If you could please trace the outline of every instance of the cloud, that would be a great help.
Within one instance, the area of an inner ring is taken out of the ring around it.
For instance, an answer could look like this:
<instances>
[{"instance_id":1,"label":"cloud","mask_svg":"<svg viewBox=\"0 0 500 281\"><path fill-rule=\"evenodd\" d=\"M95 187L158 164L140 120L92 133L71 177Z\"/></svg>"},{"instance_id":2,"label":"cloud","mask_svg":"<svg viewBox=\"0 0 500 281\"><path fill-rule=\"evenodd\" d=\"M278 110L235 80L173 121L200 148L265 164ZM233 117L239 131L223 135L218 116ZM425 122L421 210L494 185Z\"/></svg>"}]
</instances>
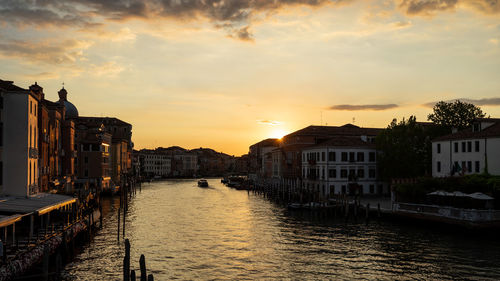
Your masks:
<instances>
[{"instance_id":1,"label":"cloud","mask_svg":"<svg viewBox=\"0 0 500 281\"><path fill-rule=\"evenodd\" d=\"M35 62L41 62L51 64L67 64L74 63L79 60L84 58L83 50L87 49L94 43L89 41L69 39L67 40L48 40L36 42L19 40L7 40L4 37L0 43L0 57L5 57L10 58L15 57L20 58L26 61Z\"/></svg>"},{"instance_id":2,"label":"cloud","mask_svg":"<svg viewBox=\"0 0 500 281\"><path fill-rule=\"evenodd\" d=\"M447 100L444 102L453 102L457 100L459 100L463 102L471 103L477 106L500 106L500 97L498 98L489 98L477 99L461 98L457 99ZM430 102L425 104L422 106L433 108L434 106L437 102Z\"/></svg>"},{"instance_id":3,"label":"cloud","mask_svg":"<svg viewBox=\"0 0 500 281\"><path fill-rule=\"evenodd\" d=\"M489 42L494 45L498 45L499 44L499 40L495 38L491 38L490 40L489 38Z\"/></svg>"},{"instance_id":4,"label":"cloud","mask_svg":"<svg viewBox=\"0 0 500 281\"><path fill-rule=\"evenodd\" d=\"M449 11L453 11L460 7L471 8L484 14L500 14L500 1L496 0L400 0L399 7L408 15L414 16L412 15L430 16L434 15L438 12Z\"/></svg>"},{"instance_id":5,"label":"cloud","mask_svg":"<svg viewBox=\"0 0 500 281\"><path fill-rule=\"evenodd\" d=\"M250 27L253 19L262 14L271 15L283 9L302 6L309 7L322 7L328 5L339 5L351 2L355 0L288 0L284 1L262 0L142 0L48 0L41 1L22 0L5 0L0 3L0 23L22 26L29 25L37 27L53 26L58 27L78 27L89 30L94 30L95 26L107 21L124 21L132 19L152 20L171 19L187 21L207 20L216 26L226 26L230 36L236 38L247 41L251 41Z\"/></svg>"},{"instance_id":6,"label":"cloud","mask_svg":"<svg viewBox=\"0 0 500 281\"><path fill-rule=\"evenodd\" d=\"M355 105L343 104L341 105L335 105L330 107L329 109L332 110L353 111L361 111L365 110L380 111L387 110L399 107L397 104L381 104L361 105Z\"/></svg>"},{"instance_id":7,"label":"cloud","mask_svg":"<svg viewBox=\"0 0 500 281\"><path fill-rule=\"evenodd\" d=\"M102 76L115 77L120 73L126 69L122 66L113 61L109 61L99 65L93 65L95 64L90 65L89 69L88 71L93 75L98 76Z\"/></svg>"},{"instance_id":8,"label":"cloud","mask_svg":"<svg viewBox=\"0 0 500 281\"><path fill-rule=\"evenodd\" d=\"M260 124L268 125L272 126L281 125L282 123L283 122L272 120L258 120L257 122Z\"/></svg>"},{"instance_id":9,"label":"cloud","mask_svg":"<svg viewBox=\"0 0 500 281\"><path fill-rule=\"evenodd\" d=\"M41 73L30 74L24 75L24 77L30 80L35 80L39 81L46 80L56 79L60 78L60 75L58 73L48 72L39 72Z\"/></svg>"}]
</instances>

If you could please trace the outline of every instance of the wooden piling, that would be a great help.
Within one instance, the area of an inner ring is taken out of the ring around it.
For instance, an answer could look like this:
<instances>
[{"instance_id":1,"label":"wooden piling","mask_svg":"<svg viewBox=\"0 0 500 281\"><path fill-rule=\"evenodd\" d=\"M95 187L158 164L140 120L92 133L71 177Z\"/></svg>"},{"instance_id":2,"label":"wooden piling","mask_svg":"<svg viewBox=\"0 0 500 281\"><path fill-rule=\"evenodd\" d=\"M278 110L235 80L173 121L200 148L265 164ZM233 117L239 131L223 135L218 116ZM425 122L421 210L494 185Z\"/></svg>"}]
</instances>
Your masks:
<instances>
[{"instance_id":1,"label":"wooden piling","mask_svg":"<svg viewBox=\"0 0 500 281\"><path fill-rule=\"evenodd\" d=\"M379 219L381 215L380 208L380 203L378 203L377 210L377 215Z\"/></svg>"},{"instance_id":2,"label":"wooden piling","mask_svg":"<svg viewBox=\"0 0 500 281\"><path fill-rule=\"evenodd\" d=\"M125 281L129 281L130 279L130 243L128 239L125 239L125 255L123 263L123 280Z\"/></svg>"},{"instance_id":3,"label":"wooden piling","mask_svg":"<svg viewBox=\"0 0 500 281\"><path fill-rule=\"evenodd\" d=\"M140 262L140 267L141 275L140 280L143 281L147 281L146 272L146 267L145 256L142 254L141 254L139 262Z\"/></svg>"},{"instance_id":4,"label":"wooden piling","mask_svg":"<svg viewBox=\"0 0 500 281\"><path fill-rule=\"evenodd\" d=\"M136 275L135 270L131 270L130 273L130 280L132 281L136 281Z\"/></svg>"},{"instance_id":5,"label":"wooden piling","mask_svg":"<svg viewBox=\"0 0 500 281\"><path fill-rule=\"evenodd\" d=\"M148 280L146 281L154 281L154 278L152 274L151 274L149 275L148 276Z\"/></svg>"},{"instance_id":6,"label":"wooden piling","mask_svg":"<svg viewBox=\"0 0 500 281\"><path fill-rule=\"evenodd\" d=\"M127 207L125 205L125 208L123 210L123 220L122 224L123 232L122 236L123 238L125 237L125 233L126 217L126 211Z\"/></svg>"},{"instance_id":7,"label":"wooden piling","mask_svg":"<svg viewBox=\"0 0 500 281\"><path fill-rule=\"evenodd\" d=\"M121 208L119 208L118 211L118 217L117 221L118 225L117 236L118 243L120 239L120 222Z\"/></svg>"}]
</instances>

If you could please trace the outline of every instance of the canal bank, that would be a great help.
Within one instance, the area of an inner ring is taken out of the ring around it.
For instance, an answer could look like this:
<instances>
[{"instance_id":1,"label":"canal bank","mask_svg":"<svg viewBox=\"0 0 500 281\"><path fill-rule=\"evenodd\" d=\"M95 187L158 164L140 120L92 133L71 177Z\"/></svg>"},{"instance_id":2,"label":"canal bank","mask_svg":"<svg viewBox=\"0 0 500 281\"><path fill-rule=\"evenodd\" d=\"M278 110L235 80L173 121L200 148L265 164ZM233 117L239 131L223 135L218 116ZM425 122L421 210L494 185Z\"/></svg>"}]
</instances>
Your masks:
<instances>
[{"instance_id":1,"label":"canal bank","mask_svg":"<svg viewBox=\"0 0 500 281\"><path fill-rule=\"evenodd\" d=\"M125 237L131 244L130 258L133 269L137 270L140 257L143 253L147 258L148 273L154 274L156 280L214 280L298 279L302 280L321 279L432 279L436 280L471 279L500 280L499 256L500 242L491 237L451 231L422 224L402 223L385 220L370 219L367 224L364 219L346 221L340 218L313 216L310 212L294 211L272 202L260 195L232 189L221 184L219 179L208 179L209 188L198 188L196 180L179 180L148 183L130 203L126 221L127 231ZM116 239L119 202L116 198L103 201L104 215L104 226L63 271L64 280L115 280L121 275L125 249L123 241L118 244Z\"/></svg>"}]
</instances>

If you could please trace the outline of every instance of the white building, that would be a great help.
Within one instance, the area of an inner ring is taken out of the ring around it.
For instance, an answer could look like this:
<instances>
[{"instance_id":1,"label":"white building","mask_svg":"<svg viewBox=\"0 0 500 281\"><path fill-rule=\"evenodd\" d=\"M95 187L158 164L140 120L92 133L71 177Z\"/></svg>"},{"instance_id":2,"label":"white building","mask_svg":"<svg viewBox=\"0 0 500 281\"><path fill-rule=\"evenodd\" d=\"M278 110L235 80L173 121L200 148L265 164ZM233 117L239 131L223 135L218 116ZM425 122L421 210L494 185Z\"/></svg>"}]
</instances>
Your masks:
<instances>
[{"instance_id":1,"label":"white building","mask_svg":"<svg viewBox=\"0 0 500 281\"><path fill-rule=\"evenodd\" d=\"M158 176L163 177L170 176L172 172L172 162L171 157L163 153L157 152L153 150L148 150L146 151L141 151L140 154L142 154L143 162L141 163L143 166L143 170L146 174L154 176Z\"/></svg>"},{"instance_id":2,"label":"white building","mask_svg":"<svg viewBox=\"0 0 500 281\"><path fill-rule=\"evenodd\" d=\"M41 98L40 94L33 91L23 89L14 85L11 81L6 81L0 80L0 126L1 130L0 137L0 167L1 171L0 178L1 191L2 195L25 197L38 193L38 103Z\"/></svg>"},{"instance_id":3,"label":"white building","mask_svg":"<svg viewBox=\"0 0 500 281\"><path fill-rule=\"evenodd\" d=\"M476 119L471 128L435 139L432 143L432 173L433 177L446 177L451 176L482 173L486 171L493 175L500 175L500 119L486 118Z\"/></svg>"},{"instance_id":4,"label":"white building","mask_svg":"<svg viewBox=\"0 0 500 281\"><path fill-rule=\"evenodd\" d=\"M342 194L349 193L351 189L357 186L360 193L367 195L372 194L379 194L386 193L388 186L377 178L377 165L376 158L377 152L375 146L373 137L361 136L338 136L319 144L303 149L302 154L302 168L303 188L316 191L322 196L326 198L333 194Z\"/></svg>"}]
</instances>

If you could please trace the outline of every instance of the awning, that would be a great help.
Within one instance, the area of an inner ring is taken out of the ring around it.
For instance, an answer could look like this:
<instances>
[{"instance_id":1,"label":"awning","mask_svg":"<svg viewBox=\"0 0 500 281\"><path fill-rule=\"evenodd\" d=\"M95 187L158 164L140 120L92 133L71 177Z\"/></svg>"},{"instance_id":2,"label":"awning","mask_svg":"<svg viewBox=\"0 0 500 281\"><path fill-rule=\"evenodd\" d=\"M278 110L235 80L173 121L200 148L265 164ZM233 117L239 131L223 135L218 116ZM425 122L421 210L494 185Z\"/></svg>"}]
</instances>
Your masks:
<instances>
[{"instance_id":1,"label":"awning","mask_svg":"<svg viewBox=\"0 0 500 281\"><path fill-rule=\"evenodd\" d=\"M0 215L0 228L2 228L8 226L9 226L20 220L23 216L24 215L16 214L14 215L7 216L3 215Z\"/></svg>"},{"instance_id":2,"label":"awning","mask_svg":"<svg viewBox=\"0 0 500 281\"><path fill-rule=\"evenodd\" d=\"M76 198L70 196L55 194L41 193L27 198L15 197L5 197L1 198L0 203L0 212L4 213L17 214L21 214L26 215L31 213L35 213L41 215L49 212L55 209L57 209L76 202Z\"/></svg>"}]
</instances>

